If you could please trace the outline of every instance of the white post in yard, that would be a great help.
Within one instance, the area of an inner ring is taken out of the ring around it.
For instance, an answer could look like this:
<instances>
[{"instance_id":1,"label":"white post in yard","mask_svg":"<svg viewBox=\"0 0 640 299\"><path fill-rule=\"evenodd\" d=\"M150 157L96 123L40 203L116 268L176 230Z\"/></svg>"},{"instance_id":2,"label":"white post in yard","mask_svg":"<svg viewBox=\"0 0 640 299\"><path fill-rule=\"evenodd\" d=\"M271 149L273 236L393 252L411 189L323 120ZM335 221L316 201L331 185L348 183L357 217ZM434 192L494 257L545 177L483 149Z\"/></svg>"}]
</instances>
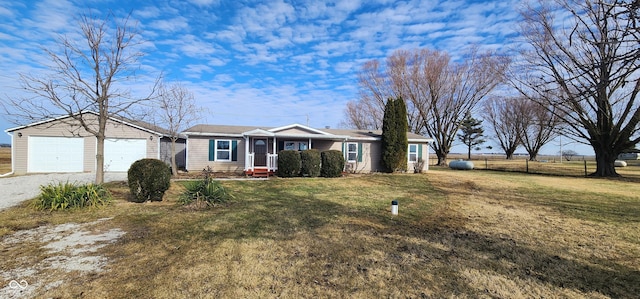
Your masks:
<instances>
[{"instance_id":1,"label":"white post in yard","mask_svg":"<svg viewBox=\"0 0 640 299\"><path fill-rule=\"evenodd\" d=\"M397 200L393 200L392 203L391 207L391 211L392 215L398 215L398 202Z\"/></svg>"}]
</instances>

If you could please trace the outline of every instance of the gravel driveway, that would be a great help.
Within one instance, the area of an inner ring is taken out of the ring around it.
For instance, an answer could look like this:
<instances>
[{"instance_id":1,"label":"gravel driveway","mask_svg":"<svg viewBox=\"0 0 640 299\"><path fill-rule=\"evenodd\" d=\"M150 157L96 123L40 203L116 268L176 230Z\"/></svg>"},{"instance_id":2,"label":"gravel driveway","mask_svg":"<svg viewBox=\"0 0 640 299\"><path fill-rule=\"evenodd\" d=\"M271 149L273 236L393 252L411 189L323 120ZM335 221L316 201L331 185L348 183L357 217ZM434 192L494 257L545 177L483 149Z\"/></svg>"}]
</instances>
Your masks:
<instances>
[{"instance_id":1,"label":"gravel driveway","mask_svg":"<svg viewBox=\"0 0 640 299\"><path fill-rule=\"evenodd\" d=\"M39 187L50 183L67 182L89 183L95 181L95 174L91 173L58 173L54 174L39 174L0 178L0 210L11 207L18 204L23 201L36 197L40 191ZM127 179L127 173L123 172L121 173L105 173L105 182L114 181L123 181Z\"/></svg>"}]
</instances>

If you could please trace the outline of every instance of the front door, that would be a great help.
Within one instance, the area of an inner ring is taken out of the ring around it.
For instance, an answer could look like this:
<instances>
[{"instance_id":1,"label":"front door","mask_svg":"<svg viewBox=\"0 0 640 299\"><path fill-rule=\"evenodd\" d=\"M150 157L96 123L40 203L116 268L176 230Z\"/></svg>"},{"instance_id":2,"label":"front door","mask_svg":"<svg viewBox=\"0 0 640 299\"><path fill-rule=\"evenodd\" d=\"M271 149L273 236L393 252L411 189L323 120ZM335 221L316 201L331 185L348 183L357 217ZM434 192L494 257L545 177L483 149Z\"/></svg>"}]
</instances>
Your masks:
<instances>
[{"instance_id":1,"label":"front door","mask_svg":"<svg viewBox=\"0 0 640 299\"><path fill-rule=\"evenodd\" d=\"M267 141L264 139L255 139L254 142L254 167L266 167L267 165Z\"/></svg>"}]
</instances>

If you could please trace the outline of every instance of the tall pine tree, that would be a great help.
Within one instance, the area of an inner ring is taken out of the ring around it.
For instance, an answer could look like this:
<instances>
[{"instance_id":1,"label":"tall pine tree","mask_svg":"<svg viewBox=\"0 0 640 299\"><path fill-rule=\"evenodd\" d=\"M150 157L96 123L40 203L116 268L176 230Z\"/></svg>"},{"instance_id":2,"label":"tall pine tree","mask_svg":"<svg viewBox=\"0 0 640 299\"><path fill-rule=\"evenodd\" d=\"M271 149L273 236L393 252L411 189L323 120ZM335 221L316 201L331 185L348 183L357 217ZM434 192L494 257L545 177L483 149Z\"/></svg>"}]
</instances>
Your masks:
<instances>
[{"instance_id":1,"label":"tall pine tree","mask_svg":"<svg viewBox=\"0 0 640 299\"><path fill-rule=\"evenodd\" d=\"M471 160L471 149L475 146L484 143L483 135L484 131L482 127L482 120L479 120L472 117L470 112L468 110L462 123L461 121L460 133L457 135L460 141L467 146L468 150L468 159Z\"/></svg>"},{"instance_id":2,"label":"tall pine tree","mask_svg":"<svg viewBox=\"0 0 640 299\"><path fill-rule=\"evenodd\" d=\"M408 159L407 153L408 149L408 139L407 135L408 127L408 122L406 105L402 97L398 97L394 102L395 106L396 122L396 132L397 137L396 142L397 151L396 156L396 164L395 171L406 172Z\"/></svg>"},{"instance_id":3,"label":"tall pine tree","mask_svg":"<svg viewBox=\"0 0 640 299\"><path fill-rule=\"evenodd\" d=\"M397 147L396 149L397 139L396 129L397 127L396 122L395 101L391 98L389 98L385 106L382 127L382 147L381 166L383 171L390 173L394 171L396 165Z\"/></svg>"}]
</instances>

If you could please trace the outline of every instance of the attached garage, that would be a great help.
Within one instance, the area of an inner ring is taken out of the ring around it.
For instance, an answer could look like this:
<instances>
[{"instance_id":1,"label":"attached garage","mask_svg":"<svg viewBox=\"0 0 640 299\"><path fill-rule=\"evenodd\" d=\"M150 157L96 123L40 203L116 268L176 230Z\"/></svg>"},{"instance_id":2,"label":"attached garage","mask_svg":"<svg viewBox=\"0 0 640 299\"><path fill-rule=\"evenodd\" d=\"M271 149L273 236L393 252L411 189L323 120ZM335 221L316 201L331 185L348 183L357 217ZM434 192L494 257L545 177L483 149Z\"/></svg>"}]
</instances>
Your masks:
<instances>
[{"instance_id":1,"label":"attached garage","mask_svg":"<svg viewBox=\"0 0 640 299\"><path fill-rule=\"evenodd\" d=\"M28 163L27 172L37 173L54 172L83 172L84 152L84 138L57 137L35 136L28 136Z\"/></svg>"},{"instance_id":2,"label":"attached garage","mask_svg":"<svg viewBox=\"0 0 640 299\"><path fill-rule=\"evenodd\" d=\"M108 172L127 172L131 164L132 164L136 161L147 157L147 143L146 139L105 139L104 154L105 159L104 162L104 169Z\"/></svg>"},{"instance_id":3,"label":"attached garage","mask_svg":"<svg viewBox=\"0 0 640 299\"><path fill-rule=\"evenodd\" d=\"M6 130L12 137L12 170L14 174L37 173L80 172L95 172L97 168L96 160L97 150L97 138L86 130L73 116L63 116L58 118L46 120ZM114 118L109 118L105 127L104 171L109 172L126 172L132 163L143 158L161 159L160 151L162 138L166 139L166 134L163 129L143 122ZM85 123L98 125L97 113L85 112L83 116Z\"/></svg>"}]
</instances>

